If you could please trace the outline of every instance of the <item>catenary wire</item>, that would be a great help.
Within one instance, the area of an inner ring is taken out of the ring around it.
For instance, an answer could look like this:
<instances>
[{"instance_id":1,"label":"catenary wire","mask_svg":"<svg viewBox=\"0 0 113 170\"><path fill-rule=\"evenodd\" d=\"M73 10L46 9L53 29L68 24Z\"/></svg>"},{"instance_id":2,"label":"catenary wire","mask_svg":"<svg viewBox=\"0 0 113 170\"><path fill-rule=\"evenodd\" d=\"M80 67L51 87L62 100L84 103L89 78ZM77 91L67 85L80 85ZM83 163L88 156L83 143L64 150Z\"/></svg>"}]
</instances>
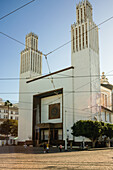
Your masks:
<instances>
[{"instance_id":1,"label":"catenary wire","mask_svg":"<svg viewBox=\"0 0 113 170\"><path fill-rule=\"evenodd\" d=\"M47 57L48 55L54 52L68 44L74 40L71 40L58 47L50 52L46 54L42 54ZM113 16L110 17L102 22L96 26L95 26L92 28L86 31L89 32L94 29L101 25L102 25L107 22L111 20L112 18L113 20ZM25 44L10 36L2 32L0 32L0 34L2 34L7 37L19 43L20 43L20 44L25 46ZM84 35L86 33L85 31ZM81 33L81 35L82 35L82 34ZM78 38L78 37L77 36L77 38ZM74 37L74 39L75 39L75 38Z\"/></svg>"},{"instance_id":2,"label":"catenary wire","mask_svg":"<svg viewBox=\"0 0 113 170\"><path fill-rule=\"evenodd\" d=\"M1 17L0 20L1 20L12 14L17 11L21 9L35 1L36 0L33 0L25 4L18 8L17 8L11 12Z\"/></svg>"}]
</instances>

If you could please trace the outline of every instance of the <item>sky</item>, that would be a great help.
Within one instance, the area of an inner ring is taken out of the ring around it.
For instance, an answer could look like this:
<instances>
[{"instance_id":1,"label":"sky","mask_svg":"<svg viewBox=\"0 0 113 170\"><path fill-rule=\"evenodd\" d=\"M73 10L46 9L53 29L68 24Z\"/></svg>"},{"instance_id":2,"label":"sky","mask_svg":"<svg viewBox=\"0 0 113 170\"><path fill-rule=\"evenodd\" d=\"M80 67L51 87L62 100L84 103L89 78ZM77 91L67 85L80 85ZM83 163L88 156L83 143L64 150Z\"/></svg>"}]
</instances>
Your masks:
<instances>
[{"instance_id":1,"label":"sky","mask_svg":"<svg viewBox=\"0 0 113 170\"><path fill-rule=\"evenodd\" d=\"M45 54L55 49L61 45L71 40L71 26L76 20L76 4L78 4L80 0L35 0L34 2L10 15L0 21L0 31L24 43L25 43L25 37L27 33L33 32L38 35L38 50ZM25 46L14 41L4 36L4 35L0 34L0 96L4 101L9 100L13 103L18 102L19 96L19 85L20 63L20 55L21 51L25 48ZM99 26L99 39L100 61L100 73L104 72L112 75L108 77L109 83L113 84L113 40L113 18L105 24ZM51 72L64 68L71 66L71 43L67 45L48 56L48 60ZM109 18L113 16L113 0L105 1L107 0L88 0L92 4L93 10L93 20L97 25ZM31 1L29 0L0 0L0 18L5 15L9 13L19 7ZM47 75L48 71L47 63L43 57L42 64L42 73ZM17 78L17 80L9 80L6 78ZM4 77L8 80L3 80Z\"/></svg>"}]
</instances>

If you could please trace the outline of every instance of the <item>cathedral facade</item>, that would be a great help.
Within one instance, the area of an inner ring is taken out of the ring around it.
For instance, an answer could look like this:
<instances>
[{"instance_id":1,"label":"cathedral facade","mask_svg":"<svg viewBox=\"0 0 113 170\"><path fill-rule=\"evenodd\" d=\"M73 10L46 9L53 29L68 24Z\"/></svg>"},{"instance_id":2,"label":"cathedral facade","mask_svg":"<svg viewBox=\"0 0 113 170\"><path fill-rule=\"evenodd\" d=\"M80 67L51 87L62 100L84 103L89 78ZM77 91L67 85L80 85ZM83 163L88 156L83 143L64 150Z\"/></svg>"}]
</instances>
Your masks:
<instances>
[{"instance_id":1,"label":"cathedral facade","mask_svg":"<svg viewBox=\"0 0 113 170\"><path fill-rule=\"evenodd\" d=\"M20 78L19 101L19 129L18 133L19 137L19 141L32 141L35 145L47 141L51 144L57 144L65 141L66 144L68 138L68 141L79 141L83 138L74 138L71 134L71 128L76 121L81 120L95 120L95 118L100 121L100 78L99 47L98 32L98 28L93 21L92 11L92 7L88 0L84 0L76 6L76 22L71 27L71 66L43 76L42 73L42 53L38 49L38 37L33 33L28 34L26 37L26 48L21 53L21 63ZM56 78L62 75L66 77L68 74L68 77L64 79L58 79Z\"/></svg>"}]
</instances>

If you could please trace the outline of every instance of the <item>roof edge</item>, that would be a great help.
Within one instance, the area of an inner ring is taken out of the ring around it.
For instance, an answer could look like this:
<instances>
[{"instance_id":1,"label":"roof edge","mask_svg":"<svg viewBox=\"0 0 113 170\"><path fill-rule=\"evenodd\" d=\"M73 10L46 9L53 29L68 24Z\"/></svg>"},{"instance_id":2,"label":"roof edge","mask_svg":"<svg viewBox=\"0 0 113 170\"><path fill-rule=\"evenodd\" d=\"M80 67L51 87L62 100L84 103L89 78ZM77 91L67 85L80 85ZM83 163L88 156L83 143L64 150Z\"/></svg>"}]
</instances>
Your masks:
<instances>
[{"instance_id":1,"label":"roof edge","mask_svg":"<svg viewBox=\"0 0 113 170\"><path fill-rule=\"evenodd\" d=\"M51 76L58 73L69 70L70 69L74 69L74 67L72 66L70 67L68 67L64 69L51 73L46 75L35 78L31 80L29 80L25 83L29 83L40 79L50 76Z\"/></svg>"}]
</instances>

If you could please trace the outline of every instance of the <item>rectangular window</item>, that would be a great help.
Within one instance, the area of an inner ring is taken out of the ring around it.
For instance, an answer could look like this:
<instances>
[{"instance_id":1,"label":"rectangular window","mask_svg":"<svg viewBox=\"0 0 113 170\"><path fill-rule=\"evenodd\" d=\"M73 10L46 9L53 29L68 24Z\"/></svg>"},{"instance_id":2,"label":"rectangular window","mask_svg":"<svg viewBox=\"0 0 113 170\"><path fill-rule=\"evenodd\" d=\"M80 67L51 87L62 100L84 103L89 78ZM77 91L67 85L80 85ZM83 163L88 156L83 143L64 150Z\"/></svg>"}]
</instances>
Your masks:
<instances>
[{"instance_id":1,"label":"rectangular window","mask_svg":"<svg viewBox=\"0 0 113 170\"><path fill-rule=\"evenodd\" d=\"M74 28L72 31L73 40L72 38L73 44L73 53L75 51L75 47L74 38Z\"/></svg>"},{"instance_id":2,"label":"rectangular window","mask_svg":"<svg viewBox=\"0 0 113 170\"><path fill-rule=\"evenodd\" d=\"M104 107L104 94L102 94L102 104Z\"/></svg>"},{"instance_id":3,"label":"rectangular window","mask_svg":"<svg viewBox=\"0 0 113 170\"><path fill-rule=\"evenodd\" d=\"M49 132L48 130L44 130L44 140L48 140Z\"/></svg>"},{"instance_id":4,"label":"rectangular window","mask_svg":"<svg viewBox=\"0 0 113 170\"><path fill-rule=\"evenodd\" d=\"M86 47L88 47L88 40L87 27L87 22L86 24Z\"/></svg>"},{"instance_id":5,"label":"rectangular window","mask_svg":"<svg viewBox=\"0 0 113 170\"><path fill-rule=\"evenodd\" d=\"M86 8L84 6L84 19L86 22Z\"/></svg>"},{"instance_id":6,"label":"rectangular window","mask_svg":"<svg viewBox=\"0 0 113 170\"><path fill-rule=\"evenodd\" d=\"M31 38L31 49L33 49L33 38Z\"/></svg>"},{"instance_id":7,"label":"rectangular window","mask_svg":"<svg viewBox=\"0 0 113 170\"><path fill-rule=\"evenodd\" d=\"M105 95L105 107L107 107L107 95Z\"/></svg>"},{"instance_id":8,"label":"rectangular window","mask_svg":"<svg viewBox=\"0 0 113 170\"><path fill-rule=\"evenodd\" d=\"M82 43L84 49L84 25L82 25L82 41L83 45Z\"/></svg>"},{"instance_id":9,"label":"rectangular window","mask_svg":"<svg viewBox=\"0 0 113 170\"><path fill-rule=\"evenodd\" d=\"M105 120L107 123L107 114L105 110Z\"/></svg>"},{"instance_id":10,"label":"rectangular window","mask_svg":"<svg viewBox=\"0 0 113 170\"><path fill-rule=\"evenodd\" d=\"M34 50L35 48L35 38L34 40Z\"/></svg>"},{"instance_id":11,"label":"rectangular window","mask_svg":"<svg viewBox=\"0 0 113 170\"><path fill-rule=\"evenodd\" d=\"M38 49L37 40L36 41L36 51Z\"/></svg>"},{"instance_id":12,"label":"rectangular window","mask_svg":"<svg viewBox=\"0 0 113 170\"><path fill-rule=\"evenodd\" d=\"M11 111L11 114L13 114L13 111Z\"/></svg>"},{"instance_id":13,"label":"rectangular window","mask_svg":"<svg viewBox=\"0 0 113 170\"><path fill-rule=\"evenodd\" d=\"M1 109L0 112L1 114Z\"/></svg>"},{"instance_id":14,"label":"rectangular window","mask_svg":"<svg viewBox=\"0 0 113 170\"><path fill-rule=\"evenodd\" d=\"M83 18L82 13L82 7L81 10L81 23L83 21L82 16Z\"/></svg>"},{"instance_id":15,"label":"rectangular window","mask_svg":"<svg viewBox=\"0 0 113 170\"><path fill-rule=\"evenodd\" d=\"M32 50L31 52L31 71L32 69Z\"/></svg>"},{"instance_id":16,"label":"rectangular window","mask_svg":"<svg viewBox=\"0 0 113 170\"><path fill-rule=\"evenodd\" d=\"M78 24L79 22L79 8L78 10Z\"/></svg>"},{"instance_id":17,"label":"rectangular window","mask_svg":"<svg viewBox=\"0 0 113 170\"><path fill-rule=\"evenodd\" d=\"M111 113L109 113L109 121L111 124Z\"/></svg>"},{"instance_id":18,"label":"rectangular window","mask_svg":"<svg viewBox=\"0 0 113 170\"><path fill-rule=\"evenodd\" d=\"M78 32L76 27L76 49L78 52Z\"/></svg>"},{"instance_id":19,"label":"rectangular window","mask_svg":"<svg viewBox=\"0 0 113 170\"><path fill-rule=\"evenodd\" d=\"M79 25L79 48L81 51L81 27Z\"/></svg>"}]
</instances>

